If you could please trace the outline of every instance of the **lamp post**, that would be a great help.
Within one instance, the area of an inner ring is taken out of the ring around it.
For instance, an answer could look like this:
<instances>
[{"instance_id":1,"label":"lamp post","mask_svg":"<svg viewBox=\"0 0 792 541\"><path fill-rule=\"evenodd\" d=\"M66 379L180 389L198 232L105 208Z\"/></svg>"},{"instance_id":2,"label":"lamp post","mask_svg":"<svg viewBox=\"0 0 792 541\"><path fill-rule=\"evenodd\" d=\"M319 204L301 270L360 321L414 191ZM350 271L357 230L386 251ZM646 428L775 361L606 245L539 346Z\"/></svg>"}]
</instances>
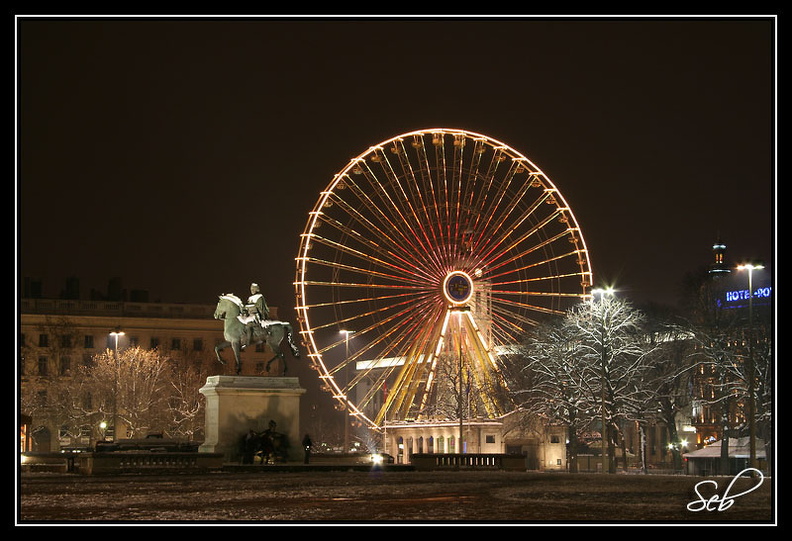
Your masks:
<instances>
[{"instance_id":1,"label":"lamp post","mask_svg":"<svg viewBox=\"0 0 792 541\"><path fill-rule=\"evenodd\" d=\"M347 395L345 402L345 411L343 416L344 428L344 453L349 453L349 425L350 421L349 416L349 400ZM349 348L349 335L355 331L345 330L341 330L340 332L345 335L345 364L344 366L345 384L348 388L349 378L348 370Z\"/></svg>"},{"instance_id":2,"label":"lamp post","mask_svg":"<svg viewBox=\"0 0 792 541\"><path fill-rule=\"evenodd\" d=\"M607 445L609 438L609 429L606 418L606 394L605 390L607 375L606 368L605 323L605 318L604 295L613 295L613 289L609 287L605 289L597 288L592 290L592 301L595 295L599 295L600 299L599 303L600 321L601 356L600 360L601 364L601 421L602 425L601 444L601 456L602 472L605 473L607 450ZM608 462L608 471L610 471L610 459Z\"/></svg>"},{"instance_id":3,"label":"lamp post","mask_svg":"<svg viewBox=\"0 0 792 541\"><path fill-rule=\"evenodd\" d=\"M752 285L752 275L754 270L759 270L765 267L761 264L744 264L737 267L738 270L748 270L748 282L749 296L748 300L749 310L749 346L748 362L746 368L748 383L748 413L750 458L749 464L751 468L757 468L756 455L756 436L755 413L755 366L753 352L754 333L753 326L753 299L754 293Z\"/></svg>"},{"instance_id":4,"label":"lamp post","mask_svg":"<svg viewBox=\"0 0 792 541\"><path fill-rule=\"evenodd\" d=\"M459 390L458 410L459 424L458 452L460 455L464 453L463 443L464 429L464 425L463 376L463 369L462 328L462 310L457 310L457 317L459 326L458 339L458 368Z\"/></svg>"},{"instance_id":5,"label":"lamp post","mask_svg":"<svg viewBox=\"0 0 792 541\"><path fill-rule=\"evenodd\" d=\"M116 434L117 430L117 412L118 390L119 368L118 345L119 336L126 334L117 327L116 330L109 333L115 339L114 356L115 363L113 397L113 413L112 417L113 441L117 440Z\"/></svg>"}]
</instances>

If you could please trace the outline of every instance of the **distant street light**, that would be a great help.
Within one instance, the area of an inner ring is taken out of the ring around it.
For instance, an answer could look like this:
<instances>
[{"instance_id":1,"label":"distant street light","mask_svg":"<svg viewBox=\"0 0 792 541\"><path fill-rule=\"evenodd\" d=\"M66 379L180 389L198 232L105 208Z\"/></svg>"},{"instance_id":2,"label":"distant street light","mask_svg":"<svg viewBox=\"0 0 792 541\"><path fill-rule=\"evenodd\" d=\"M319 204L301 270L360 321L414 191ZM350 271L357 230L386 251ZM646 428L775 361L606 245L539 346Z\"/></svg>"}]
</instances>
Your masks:
<instances>
[{"instance_id":1,"label":"distant street light","mask_svg":"<svg viewBox=\"0 0 792 541\"><path fill-rule=\"evenodd\" d=\"M345 412L343 416L344 428L344 453L349 453L349 426L350 422L349 415L349 397L345 395ZM340 332L345 335L345 361L344 366L345 384L348 388L349 381L348 364L347 364L349 357L349 336L354 333L354 331L348 330L341 330Z\"/></svg>"},{"instance_id":2,"label":"distant street light","mask_svg":"<svg viewBox=\"0 0 792 541\"><path fill-rule=\"evenodd\" d=\"M113 398L113 415L112 419L113 437L113 441L117 440L116 434L117 430L117 413L118 391L118 383L120 367L119 368L118 345L119 337L126 334L117 327L115 331L111 331L109 335L114 337L115 341L114 353L115 367L114 381Z\"/></svg>"},{"instance_id":3,"label":"distant street light","mask_svg":"<svg viewBox=\"0 0 792 541\"><path fill-rule=\"evenodd\" d=\"M606 381L606 358L605 335L605 313L603 303L605 295L611 296L614 292L612 286L604 289L600 288L596 288L592 290L592 302L595 296L599 296L600 325L601 337L601 421L602 425L601 444L601 456L602 472L605 473L605 463L607 452L607 444L609 437L609 428L606 421L606 407L605 403L606 397L605 389ZM608 471L610 471L610 462L609 460Z\"/></svg>"},{"instance_id":4,"label":"distant street light","mask_svg":"<svg viewBox=\"0 0 792 541\"><path fill-rule=\"evenodd\" d=\"M752 283L752 277L753 271L763 269L765 265L759 264L744 264L737 267L738 270L748 270L749 308L749 349L748 362L746 368L748 383L748 412L750 459L750 468L757 468L756 453L756 435L755 412L755 366L753 352L754 333L753 326L753 299L754 293Z\"/></svg>"}]
</instances>

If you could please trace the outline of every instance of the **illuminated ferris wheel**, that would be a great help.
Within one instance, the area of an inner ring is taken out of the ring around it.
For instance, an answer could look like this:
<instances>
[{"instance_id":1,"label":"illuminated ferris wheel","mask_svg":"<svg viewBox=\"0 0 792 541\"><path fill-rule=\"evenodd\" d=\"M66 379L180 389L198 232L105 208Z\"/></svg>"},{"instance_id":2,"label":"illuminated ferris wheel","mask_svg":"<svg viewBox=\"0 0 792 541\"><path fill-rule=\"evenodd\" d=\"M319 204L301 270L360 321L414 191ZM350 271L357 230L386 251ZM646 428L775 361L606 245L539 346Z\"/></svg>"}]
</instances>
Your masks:
<instances>
[{"instance_id":1,"label":"illuminated ferris wheel","mask_svg":"<svg viewBox=\"0 0 792 541\"><path fill-rule=\"evenodd\" d=\"M480 134L454 129L429 129L402 134L367 149L335 175L309 214L296 259L296 307L303 343L325 390L333 394L341 407L374 429L392 421L451 418L464 402L467 415L493 418L510 410L499 363L520 342L526 330L548 316L560 314L587 294L592 278L586 245L574 215L557 188L530 160L509 146Z\"/></svg>"}]
</instances>

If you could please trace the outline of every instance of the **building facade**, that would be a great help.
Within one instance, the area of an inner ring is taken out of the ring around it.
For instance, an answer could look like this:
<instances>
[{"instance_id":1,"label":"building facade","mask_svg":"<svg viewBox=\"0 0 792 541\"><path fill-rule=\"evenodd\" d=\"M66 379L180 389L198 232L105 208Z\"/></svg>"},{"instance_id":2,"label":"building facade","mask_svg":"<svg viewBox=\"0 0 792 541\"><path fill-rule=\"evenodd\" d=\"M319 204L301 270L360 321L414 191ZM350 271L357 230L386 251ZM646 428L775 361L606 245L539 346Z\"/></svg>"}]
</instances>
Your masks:
<instances>
[{"instance_id":1,"label":"building facade","mask_svg":"<svg viewBox=\"0 0 792 541\"><path fill-rule=\"evenodd\" d=\"M524 419L518 419L521 415L513 413L494 420L474 419L431 421L406 421L386 423L383 433L383 451L393 456L396 463L409 464L413 454L472 454L477 455L500 454L524 455L526 469L546 471L565 471L567 467L566 442L566 428L559 425L544 425L528 426Z\"/></svg>"}]
</instances>

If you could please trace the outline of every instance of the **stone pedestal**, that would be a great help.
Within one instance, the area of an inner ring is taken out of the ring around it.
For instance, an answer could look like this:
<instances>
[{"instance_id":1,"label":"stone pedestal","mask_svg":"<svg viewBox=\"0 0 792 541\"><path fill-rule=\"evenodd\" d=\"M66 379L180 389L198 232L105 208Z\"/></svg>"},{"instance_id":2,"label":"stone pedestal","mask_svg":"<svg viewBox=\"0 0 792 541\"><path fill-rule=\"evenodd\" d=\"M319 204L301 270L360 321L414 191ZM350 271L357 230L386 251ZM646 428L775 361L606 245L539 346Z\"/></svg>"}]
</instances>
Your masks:
<instances>
[{"instance_id":1,"label":"stone pedestal","mask_svg":"<svg viewBox=\"0 0 792 541\"><path fill-rule=\"evenodd\" d=\"M227 462L236 462L240 461L239 448L240 441L251 429L257 432L267 430L270 421L275 421L277 431L287 435L290 447L289 454L289 461L302 461L303 456L299 421L300 397L307 391L300 387L297 377L281 377L231 376L219 375L208 377L206 384L198 391L206 397L205 420L205 442L199 447L199 452L223 453Z\"/></svg>"}]
</instances>

